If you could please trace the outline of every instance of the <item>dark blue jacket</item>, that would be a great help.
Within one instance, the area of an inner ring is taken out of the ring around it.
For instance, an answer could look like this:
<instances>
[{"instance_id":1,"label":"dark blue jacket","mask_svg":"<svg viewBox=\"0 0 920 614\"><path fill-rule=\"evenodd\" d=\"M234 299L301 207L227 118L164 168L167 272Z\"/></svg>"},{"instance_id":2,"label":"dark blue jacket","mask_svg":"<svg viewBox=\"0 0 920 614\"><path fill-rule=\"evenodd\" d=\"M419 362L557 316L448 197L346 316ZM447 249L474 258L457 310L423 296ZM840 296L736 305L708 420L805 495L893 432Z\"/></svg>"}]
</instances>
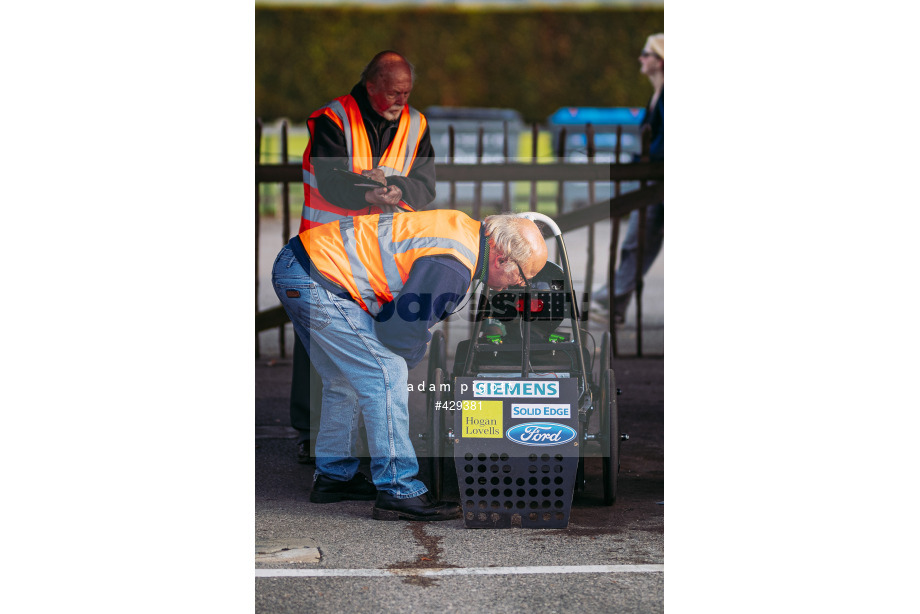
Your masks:
<instances>
[{"instance_id":1,"label":"dark blue jacket","mask_svg":"<svg viewBox=\"0 0 920 614\"><path fill-rule=\"evenodd\" d=\"M659 98L654 108L648 108L646 114L643 119L642 126L648 125L651 131L650 151L649 152L650 159L654 161L663 161L664 157L664 120L663 116L664 98L664 90L662 89Z\"/></svg>"}]
</instances>

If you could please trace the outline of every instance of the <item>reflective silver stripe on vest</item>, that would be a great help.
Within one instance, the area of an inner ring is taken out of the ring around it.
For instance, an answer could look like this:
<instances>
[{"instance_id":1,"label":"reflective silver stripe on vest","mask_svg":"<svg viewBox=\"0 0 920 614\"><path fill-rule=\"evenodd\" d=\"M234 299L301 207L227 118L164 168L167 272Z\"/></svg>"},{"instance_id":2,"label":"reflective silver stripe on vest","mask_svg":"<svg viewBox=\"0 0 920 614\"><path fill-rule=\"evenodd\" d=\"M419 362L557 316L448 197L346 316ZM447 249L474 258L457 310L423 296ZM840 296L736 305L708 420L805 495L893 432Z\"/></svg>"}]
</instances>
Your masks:
<instances>
[{"instance_id":1,"label":"reflective silver stripe on vest","mask_svg":"<svg viewBox=\"0 0 920 614\"><path fill-rule=\"evenodd\" d=\"M420 138L421 122L421 116L420 112L409 106L409 113L410 123L402 175L406 177L409 173L409 167L410 163L413 159L413 154L416 150Z\"/></svg>"},{"instance_id":2,"label":"reflective silver stripe on vest","mask_svg":"<svg viewBox=\"0 0 920 614\"><path fill-rule=\"evenodd\" d=\"M393 214L380 215L380 222L378 226L378 241L383 265L390 291L394 295L402 289L403 283L396 265L395 254L407 252L414 249L427 248L436 248L453 249L465 256L475 268L478 255L461 242L454 239L443 237L412 237L399 241L392 241L392 220Z\"/></svg>"},{"instance_id":3,"label":"reflective silver stripe on vest","mask_svg":"<svg viewBox=\"0 0 920 614\"><path fill-rule=\"evenodd\" d=\"M397 242L393 242L393 213L380 214L377 228L380 253L382 265L390 293L394 296L399 293L404 285L395 260L395 254L404 253L412 249L434 247L454 249L466 256L475 267L476 255L466 245L454 239L439 237L413 237ZM380 310L375 293L369 282L369 273L364 265L356 255L354 233L354 219L348 218L340 221L340 231L351 268L351 272L361 298L370 313L376 316Z\"/></svg>"},{"instance_id":4,"label":"reflective silver stripe on vest","mask_svg":"<svg viewBox=\"0 0 920 614\"><path fill-rule=\"evenodd\" d=\"M457 240L443 237L411 237L406 239L392 244L392 249L394 253L405 253L412 249L427 248L432 247L453 249L463 254L475 267L477 256L467 246Z\"/></svg>"},{"instance_id":5,"label":"reflective silver stripe on vest","mask_svg":"<svg viewBox=\"0 0 920 614\"><path fill-rule=\"evenodd\" d=\"M421 134L421 113L413 107L409 107L409 129L404 156L403 171L399 175L408 177L410 164L413 159L413 155L418 146ZM348 159L353 159L353 145L350 121L343 105L340 101L334 101L323 107L329 109L342 121ZM396 174L395 170L387 174ZM307 183L305 175L304 183Z\"/></svg>"},{"instance_id":6,"label":"reflective silver stripe on vest","mask_svg":"<svg viewBox=\"0 0 920 614\"><path fill-rule=\"evenodd\" d=\"M349 218L351 216L346 216L331 212L308 207L305 204L302 211L302 218L318 224L324 224Z\"/></svg>"},{"instance_id":7,"label":"reflective silver stripe on vest","mask_svg":"<svg viewBox=\"0 0 920 614\"><path fill-rule=\"evenodd\" d=\"M308 185L312 188L318 190L318 186L314 175L307 169L303 169L303 183Z\"/></svg>"},{"instance_id":8,"label":"reflective silver stripe on vest","mask_svg":"<svg viewBox=\"0 0 920 614\"><path fill-rule=\"evenodd\" d=\"M393 295L397 294L402 288L403 284L392 247L393 243L392 229L393 213L380 214L377 230L378 234L378 242L382 264L388 287Z\"/></svg>"},{"instance_id":9,"label":"reflective silver stripe on vest","mask_svg":"<svg viewBox=\"0 0 920 614\"><path fill-rule=\"evenodd\" d=\"M353 148L350 122L348 116L342 103L336 100L328 104L325 108L329 108L343 123L343 129L346 141L347 156L349 159L353 158Z\"/></svg>"},{"instance_id":10,"label":"reflective silver stripe on vest","mask_svg":"<svg viewBox=\"0 0 920 614\"><path fill-rule=\"evenodd\" d=\"M376 316L380 310L376 296L370 284L367 269L358 257L355 239L354 222L352 218L340 220L340 232L346 254L348 258L352 276L357 287L360 297L371 314Z\"/></svg>"}]
</instances>

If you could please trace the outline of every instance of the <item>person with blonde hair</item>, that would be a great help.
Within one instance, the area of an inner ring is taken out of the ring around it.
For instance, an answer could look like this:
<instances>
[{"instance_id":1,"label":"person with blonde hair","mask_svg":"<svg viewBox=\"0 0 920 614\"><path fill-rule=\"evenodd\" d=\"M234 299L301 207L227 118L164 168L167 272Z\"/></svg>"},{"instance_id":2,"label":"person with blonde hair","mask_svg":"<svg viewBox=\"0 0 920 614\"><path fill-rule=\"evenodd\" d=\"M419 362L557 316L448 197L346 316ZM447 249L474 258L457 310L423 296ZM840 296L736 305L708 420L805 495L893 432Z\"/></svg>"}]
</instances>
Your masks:
<instances>
[{"instance_id":1,"label":"person with blonde hair","mask_svg":"<svg viewBox=\"0 0 920 614\"><path fill-rule=\"evenodd\" d=\"M649 158L653 161L664 161L663 111L664 105L663 87L664 77L664 33L649 35L639 56L640 72L648 78L653 89L642 124L642 130L650 132ZM624 324L627 309L636 286L636 276L638 265L639 225L639 210L633 210L630 215L628 226L620 251L620 264L615 274L614 295L610 316L615 324ZM661 249L663 242L663 202L646 207L645 246L641 271L642 277L650 269ZM609 286L604 286L594 295L594 301L605 307L610 303Z\"/></svg>"}]
</instances>

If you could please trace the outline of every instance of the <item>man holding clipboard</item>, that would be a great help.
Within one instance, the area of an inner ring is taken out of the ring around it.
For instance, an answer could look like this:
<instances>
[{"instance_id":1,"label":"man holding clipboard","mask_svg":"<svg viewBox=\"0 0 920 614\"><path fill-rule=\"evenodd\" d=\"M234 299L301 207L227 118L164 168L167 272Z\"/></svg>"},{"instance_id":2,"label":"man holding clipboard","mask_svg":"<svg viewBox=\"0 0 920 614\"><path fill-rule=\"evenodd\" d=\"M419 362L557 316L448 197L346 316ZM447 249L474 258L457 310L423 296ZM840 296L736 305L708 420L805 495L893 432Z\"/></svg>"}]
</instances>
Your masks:
<instances>
[{"instance_id":1,"label":"man holding clipboard","mask_svg":"<svg viewBox=\"0 0 920 614\"><path fill-rule=\"evenodd\" d=\"M349 216L424 209L435 197L435 159L425 116L407 104L414 83L414 69L404 57L393 51L384 51L376 55L362 73L360 82L353 87L350 94L337 98L313 113L307 121L311 139L303 155L304 203L300 231ZM369 187L353 174L372 178L380 187Z\"/></svg>"},{"instance_id":2,"label":"man holding clipboard","mask_svg":"<svg viewBox=\"0 0 920 614\"><path fill-rule=\"evenodd\" d=\"M337 98L311 114L307 122L310 133L310 141L303 155L304 204L299 231L356 215L419 210L429 205L435 198L435 154L431 145L426 117L407 103L414 81L414 68L403 56L393 51L383 51L375 56L363 71L359 81L348 95ZM297 460L301 463L313 462L310 447L310 406L314 406L319 417L321 383L299 338L295 335L290 411L291 424L298 432Z\"/></svg>"}]
</instances>

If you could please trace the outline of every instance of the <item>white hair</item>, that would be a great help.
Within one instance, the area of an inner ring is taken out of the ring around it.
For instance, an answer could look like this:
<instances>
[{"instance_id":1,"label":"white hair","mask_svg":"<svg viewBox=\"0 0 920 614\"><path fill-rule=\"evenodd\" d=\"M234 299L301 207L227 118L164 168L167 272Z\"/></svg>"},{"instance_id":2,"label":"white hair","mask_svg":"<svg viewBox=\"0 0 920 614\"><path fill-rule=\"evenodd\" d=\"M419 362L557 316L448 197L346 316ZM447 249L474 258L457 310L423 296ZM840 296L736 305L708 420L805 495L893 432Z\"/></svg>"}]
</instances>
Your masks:
<instances>
[{"instance_id":1,"label":"white hair","mask_svg":"<svg viewBox=\"0 0 920 614\"><path fill-rule=\"evenodd\" d=\"M512 261L507 263L504 268L509 273L517 270L517 264L525 263L532 257L533 249L530 243L522 235L521 231L522 221L528 219L522 214L501 214L486 217L483 221L486 236L490 238L495 246L504 256Z\"/></svg>"}]
</instances>

